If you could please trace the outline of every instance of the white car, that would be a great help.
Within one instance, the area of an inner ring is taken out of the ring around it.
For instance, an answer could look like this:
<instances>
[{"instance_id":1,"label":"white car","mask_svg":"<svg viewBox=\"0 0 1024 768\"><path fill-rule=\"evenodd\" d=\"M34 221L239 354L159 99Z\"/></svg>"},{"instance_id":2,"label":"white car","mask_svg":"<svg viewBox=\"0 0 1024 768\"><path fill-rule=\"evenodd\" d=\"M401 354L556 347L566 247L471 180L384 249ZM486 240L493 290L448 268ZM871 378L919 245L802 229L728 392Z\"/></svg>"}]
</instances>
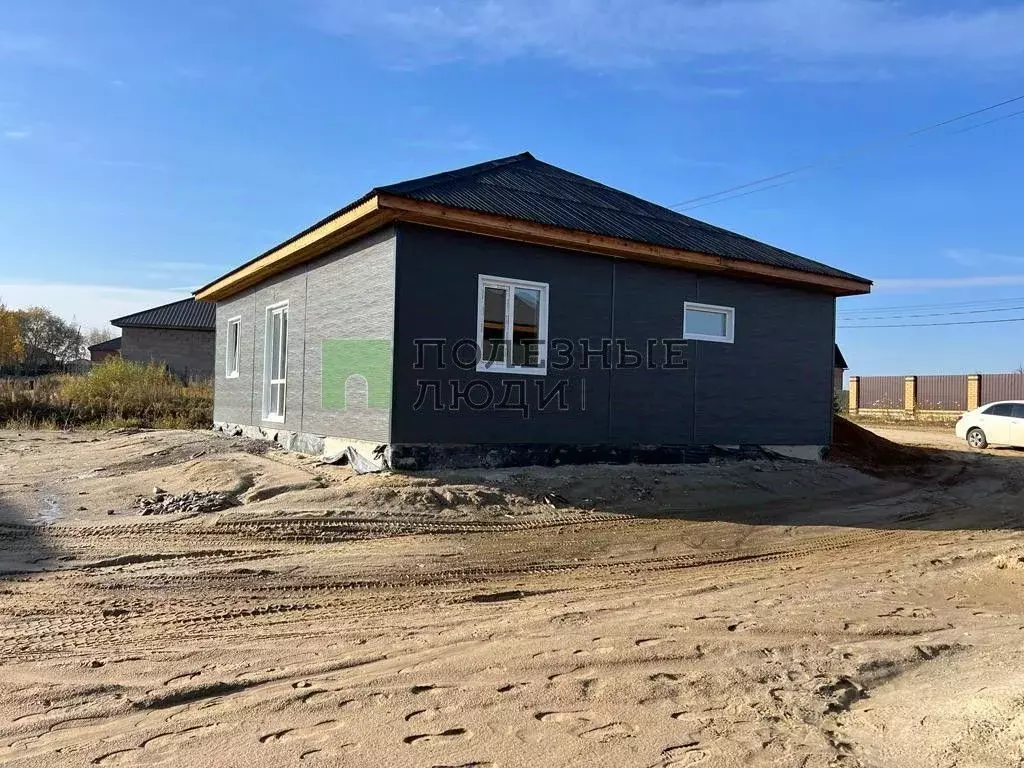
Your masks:
<instances>
[{"instance_id":1,"label":"white car","mask_svg":"<svg viewBox=\"0 0 1024 768\"><path fill-rule=\"evenodd\" d=\"M967 441L970 446L980 450L991 444L1024 447L1024 401L1004 401L990 403L966 413L960 418L955 427L956 436Z\"/></svg>"}]
</instances>

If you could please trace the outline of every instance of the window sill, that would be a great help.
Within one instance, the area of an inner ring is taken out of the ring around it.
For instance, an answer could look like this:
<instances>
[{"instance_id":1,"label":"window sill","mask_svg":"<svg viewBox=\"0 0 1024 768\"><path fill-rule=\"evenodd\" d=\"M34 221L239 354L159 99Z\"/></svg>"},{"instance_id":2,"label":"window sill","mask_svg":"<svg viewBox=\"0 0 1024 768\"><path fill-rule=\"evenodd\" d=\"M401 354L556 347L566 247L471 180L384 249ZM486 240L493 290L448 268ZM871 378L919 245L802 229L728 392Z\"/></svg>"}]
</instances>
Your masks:
<instances>
[{"instance_id":1,"label":"window sill","mask_svg":"<svg viewBox=\"0 0 1024 768\"><path fill-rule=\"evenodd\" d=\"M684 340L692 340L709 342L734 344L734 339L730 337L707 336L696 334L684 334Z\"/></svg>"},{"instance_id":2,"label":"window sill","mask_svg":"<svg viewBox=\"0 0 1024 768\"><path fill-rule=\"evenodd\" d=\"M227 374L225 376L226 379L235 379L239 378L239 374L236 372L237 373Z\"/></svg>"},{"instance_id":3,"label":"window sill","mask_svg":"<svg viewBox=\"0 0 1024 768\"><path fill-rule=\"evenodd\" d=\"M519 374L541 376L545 376L547 372L546 366L542 367L509 367L501 365L488 365L480 363L476 367L476 371L482 373Z\"/></svg>"},{"instance_id":4,"label":"window sill","mask_svg":"<svg viewBox=\"0 0 1024 768\"><path fill-rule=\"evenodd\" d=\"M283 424L285 421L285 416L269 416L265 415L261 418L263 422L279 424Z\"/></svg>"}]
</instances>

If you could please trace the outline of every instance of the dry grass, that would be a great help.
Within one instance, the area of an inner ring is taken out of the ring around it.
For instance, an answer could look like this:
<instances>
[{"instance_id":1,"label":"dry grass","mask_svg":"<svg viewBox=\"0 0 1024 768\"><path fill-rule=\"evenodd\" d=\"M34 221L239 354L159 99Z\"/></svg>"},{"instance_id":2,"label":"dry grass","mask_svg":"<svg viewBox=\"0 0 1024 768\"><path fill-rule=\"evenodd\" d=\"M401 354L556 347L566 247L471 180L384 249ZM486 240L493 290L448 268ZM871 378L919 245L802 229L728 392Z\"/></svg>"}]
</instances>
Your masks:
<instances>
[{"instance_id":1,"label":"dry grass","mask_svg":"<svg viewBox=\"0 0 1024 768\"><path fill-rule=\"evenodd\" d=\"M108 428L126 426L162 428L202 428L211 425L213 392L210 383L185 384L156 364L140 364L118 358L110 358L96 366L85 376L51 376L34 380L33 384L23 380L0 381L0 426L8 428Z\"/></svg>"}]
</instances>

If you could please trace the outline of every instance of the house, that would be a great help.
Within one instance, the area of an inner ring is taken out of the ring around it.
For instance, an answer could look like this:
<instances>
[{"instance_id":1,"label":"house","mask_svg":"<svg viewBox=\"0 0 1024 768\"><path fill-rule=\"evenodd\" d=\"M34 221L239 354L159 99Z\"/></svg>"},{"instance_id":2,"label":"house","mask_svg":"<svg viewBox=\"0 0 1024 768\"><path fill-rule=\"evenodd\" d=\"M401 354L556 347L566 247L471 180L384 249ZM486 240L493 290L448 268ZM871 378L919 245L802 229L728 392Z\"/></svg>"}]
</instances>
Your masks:
<instances>
[{"instance_id":1,"label":"house","mask_svg":"<svg viewBox=\"0 0 1024 768\"><path fill-rule=\"evenodd\" d=\"M121 345L122 341L121 337L116 337L111 339L95 344L89 346L90 362L95 363L100 362L110 357L116 357L121 355Z\"/></svg>"},{"instance_id":2,"label":"house","mask_svg":"<svg viewBox=\"0 0 1024 768\"><path fill-rule=\"evenodd\" d=\"M842 392L844 387L844 376L848 366L844 357L838 345L835 345L834 360L833 391L838 394Z\"/></svg>"},{"instance_id":3,"label":"house","mask_svg":"<svg viewBox=\"0 0 1024 768\"><path fill-rule=\"evenodd\" d=\"M111 320L111 324L121 329L121 354L125 359L140 362L157 362L165 364L168 369L184 380L207 379L213 375L215 339L215 308L213 304L189 298Z\"/></svg>"},{"instance_id":4,"label":"house","mask_svg":"<svg viewBox=\"0 0 1024 768\"><path fill-rule=\"evenodd\" d=\"M830 442L836 297L869 293L870 281L691 218L535 159L527 153L371 190L356 201L195 292L198 299L216 303L215 427L233 434L261 435L300 450L334 452L351 448L398 468L596 461L705 461L715 446L765 446L784 453L818 457Z\"/></svg>"}]
</instances>

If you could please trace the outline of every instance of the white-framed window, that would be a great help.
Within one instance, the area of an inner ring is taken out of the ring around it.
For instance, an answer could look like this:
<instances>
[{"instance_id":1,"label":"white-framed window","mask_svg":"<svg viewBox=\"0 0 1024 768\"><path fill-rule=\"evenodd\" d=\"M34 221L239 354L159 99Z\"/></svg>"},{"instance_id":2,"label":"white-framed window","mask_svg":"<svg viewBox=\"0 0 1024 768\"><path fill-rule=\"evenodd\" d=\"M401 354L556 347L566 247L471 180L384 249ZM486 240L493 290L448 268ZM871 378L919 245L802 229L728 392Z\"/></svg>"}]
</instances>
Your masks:
<instances>
[{"instance_id":1,"label":"white-framed window","mask_svg":"<svg viewBox=\"0 0 1024 768\"><path fill-rule=\"evenodd\" d=\"M239 374L239 358L240 326L241 316L230 318L227 322L227 330L225 360L225 374L226 378L237 378Z\"/></svg>"},{"instance_id":2,"label":"white-framed window","mask_svg":"<svg viewBox=\"0 0 1024 768\"><path fill-rule=\"evenodd\" d=\"M281 422L285 420L287 359L288 301L266 307L266 316L264 363L263 420Z\"/></svg>"},{"instance_id":3,"label":"white-framed window","mask_svg":"<svg viewBox=\"0 0 1024 768\"><path fill-rule=\"evenodd\" d=\"M683 339L728 343L734 343L735 325L735 311L733 307L721 306L690 302L684 302Z\"/></svg>"},{"instance_id":4,"label":"white-framed window","mask_svg":"<svg viewBox=\"0 0 1024 768\"><path fill-rule=\"evenodd\" d=\"M549 286L545 283L483 275L478 276L478 292L477 344L479 352L477 371L526 373L542 375L546 374Z\"/></svg>"}]
</instances>

